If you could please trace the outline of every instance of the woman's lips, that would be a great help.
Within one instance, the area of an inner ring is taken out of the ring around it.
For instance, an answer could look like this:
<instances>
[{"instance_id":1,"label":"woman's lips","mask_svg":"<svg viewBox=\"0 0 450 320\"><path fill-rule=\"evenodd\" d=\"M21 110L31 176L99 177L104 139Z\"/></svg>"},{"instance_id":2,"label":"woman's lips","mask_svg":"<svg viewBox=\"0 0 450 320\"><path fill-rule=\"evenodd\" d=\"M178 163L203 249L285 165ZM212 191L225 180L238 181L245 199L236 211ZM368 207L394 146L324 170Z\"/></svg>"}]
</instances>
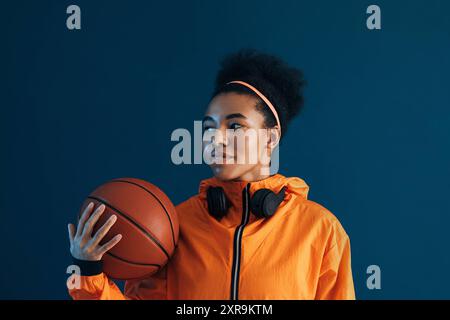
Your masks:
<instances>
[{"instance_id":1,"label":"woman's lips","mask_svg":"<svg viewBox=\"0 0 450 320\"><path fill-rule=\"evenodd\" d=\"M216 153L213 151L211 155L214 159L232 160L235 158L233 155L231 155L224 153Z\"/></svg>"},{"instance_id":2,"label":"woman's lips","mask_svg":"<svg viewBox=\"0 0 450 320\"><path fill-rule=\"evenodd\" d=\"M211 155L213 156L211 157L218 158L234 158L234 156L233 155L229 155L225 153L221 153L219 152L217 153L213 151Z\"/></svg>"}]
</instances>

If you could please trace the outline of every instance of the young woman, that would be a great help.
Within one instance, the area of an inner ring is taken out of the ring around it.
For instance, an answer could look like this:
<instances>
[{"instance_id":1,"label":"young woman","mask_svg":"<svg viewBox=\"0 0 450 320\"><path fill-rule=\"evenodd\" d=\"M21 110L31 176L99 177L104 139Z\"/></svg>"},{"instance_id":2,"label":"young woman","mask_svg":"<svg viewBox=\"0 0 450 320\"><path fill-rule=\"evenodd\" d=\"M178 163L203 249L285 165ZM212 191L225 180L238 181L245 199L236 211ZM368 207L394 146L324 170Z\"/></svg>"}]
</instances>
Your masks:
<instances>
[{"instance_id":1,"label":"young woman","mask_svg":"<svg viewBox=\"0 0 450 320\"><path fill-rule=\"evenodd\" d=\"M300 71L287 65L277 57L252 50L242 50L225 58L216 79L216 86L203 120L203 132L221 132L211 143L204 143L204 150L214 150L211 154L216 160L220 158L223 163L211 163L213 177L200 182L198 194L176 206L180 224L180 235L177 249L167 265L147 280L126 281L124 293L102 272L100 259L120 240L120 234L102 246L98 244L116 220L112 217L95 235L91 229L105 209L101 206L95 209L91 206L86 209L77 226L69 225L71 253L82 272L80 288L68 290L73 299L341 299L355 299L351 268L349 237L335 216L323 206L307 199L309 186L300 178L284 176L278 173L270 175L265 168L264 156L273 156L272 150L286 133L289 123L303 106L302 92L304 81ZM245 132L272 129L264 138L250 139L245 144L233 143L235 138L227 132ZM256 155L257 161L234 161L239 157L250 152Z\"/></svg>"}]
</instances>

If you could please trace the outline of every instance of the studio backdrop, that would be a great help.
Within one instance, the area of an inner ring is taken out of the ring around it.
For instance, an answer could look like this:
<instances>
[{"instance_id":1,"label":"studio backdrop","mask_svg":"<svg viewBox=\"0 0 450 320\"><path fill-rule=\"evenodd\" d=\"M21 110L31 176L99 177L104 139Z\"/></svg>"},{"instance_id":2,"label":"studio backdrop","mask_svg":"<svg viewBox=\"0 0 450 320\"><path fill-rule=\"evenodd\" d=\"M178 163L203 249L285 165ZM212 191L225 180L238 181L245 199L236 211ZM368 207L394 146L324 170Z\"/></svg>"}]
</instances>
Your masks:
<instances>
[{"instance_id":1,"label":"studio backdrop","mask_svg":"<svg viewBox=\"0 0 450 320\"><path fill-rule=\"evenodd\" d=\"M252 48L279 56L305 73L305 107L291 125L280 149L280 174L303 178L310 187L309 198L325 206L339 219L351 239L352 267L357 299L450 299L450 258L448 228L450 221L450 18L450 2L437 0L421 1L269 1L265 0L227 1L3 1L0 7L1 60L0 113L1 151L0 232L1 247L0 280L0 299L68 299L66 267L71 263L66 224L75 220L83 200L98 185L113 178L134 177L147 180L158 186L177 204L197 193L199 181L213 175L206 165L177 165L170 159L175 142L171 140L171 133L179 127L194 133L194 120L201 120L211 95L219 61L225 55L242 48ZM67 10L72 4L80 8L80 25L70 28ZM376 12L367 9L376 4L380 21L368 19ZM379 287L370 286L374 272L379 274Z\"/></svg>"}]
</instances>

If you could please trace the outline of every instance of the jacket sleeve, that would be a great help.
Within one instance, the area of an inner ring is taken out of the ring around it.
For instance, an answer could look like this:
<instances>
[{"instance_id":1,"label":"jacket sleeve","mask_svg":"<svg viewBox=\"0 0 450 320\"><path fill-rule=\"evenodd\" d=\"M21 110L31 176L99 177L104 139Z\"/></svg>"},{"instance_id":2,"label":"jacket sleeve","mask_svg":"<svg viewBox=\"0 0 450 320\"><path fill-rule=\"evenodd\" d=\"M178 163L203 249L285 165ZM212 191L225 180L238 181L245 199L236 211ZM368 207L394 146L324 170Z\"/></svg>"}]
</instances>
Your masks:
<instances>
[{"instance_id":1,"label":"jacket sleeve","mask_svg":"<svg viewBox=\"0 0 450 320\"><path fill-rule=\"evenodd\" d=\"M73 285L68 286L69 295L75 300L131 300L148 299L163 300L167 299L166 283L167 281L166 274L166 266L155 274L143 280L130 280L125 282L125 289L123 294L117 285L102 272L94 274L96 272L87 272L79 276L79 281L73 281ZM78 261L79 264L83 264L83 262ZM80 270L84 270L81 266ZM96 268L99 268L97 264Z\"/></svg>"},{"instance_id":2,"label":"jacket sleeve","mask_svg":"<svg viewBox=\"0 0 450 320\"><path fill-rule=\"evenodd\" d=\"M355 300L355 294L351 266L351 258L350 241L348 236L338 222L338 225L333 228L331 244L326 251L323 257L316 294L316 299L323 300Z\"/></svg>"}]
</instances>

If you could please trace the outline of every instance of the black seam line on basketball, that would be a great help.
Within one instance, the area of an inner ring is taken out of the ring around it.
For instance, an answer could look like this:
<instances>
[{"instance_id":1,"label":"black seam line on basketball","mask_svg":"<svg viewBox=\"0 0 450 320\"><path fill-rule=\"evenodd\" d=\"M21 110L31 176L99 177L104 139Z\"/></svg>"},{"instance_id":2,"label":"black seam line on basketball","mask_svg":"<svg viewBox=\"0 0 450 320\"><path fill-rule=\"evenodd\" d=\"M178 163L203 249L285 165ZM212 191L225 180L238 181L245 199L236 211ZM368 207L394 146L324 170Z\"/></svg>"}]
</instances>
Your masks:
<instances>
[{"instance_id":1,"label":"black seam line on basketball","mask_svg":"<svg viewBox=\"0 0 450 320\"><path fill-rule=\"evenodd\" d=\"M97 200L110 208L116 212L132 224L138 228L160 248L167 257L169 260L170 256L169 255L164 248L159 242L158 240L154 238L151 234L136 222L132 219L116 208L114 207L106 201L97 197L92 196L88 196L89 199Z\"/></svg>"},{"instance_id":2,"label":"black seam line on basketball","mask_svg":"<svg viewBox=\"0 0 450 320\"><path fill-rule=\"evenodd\" d=\"M157 264L153 264L139 263L127 260L116 255L108 251L108 252L105 253L121 261L131 264L143 266L153 266L158 267L159 270L161 267L161 265Z\"/></svg>"},{"instance_id":3,"label":"black seam line on basketball","mask_svg":"<svg viewBox=\"0 0 450 320\"><path fill-rule=\"evenodd\" d=\"M125 180L117 179L116 180L112 180L108 182L119 182L128 183L139 187L153 196L160 204L163 208L169 220L170 225L171 229L173 244L175 248L175 239L174 232L173 228L172 221L168 212L168 211L164 205L159 199L159 198L155 196L152 192L143 186L142 186L137 183Z\"/></svg>"}]
</instances>

